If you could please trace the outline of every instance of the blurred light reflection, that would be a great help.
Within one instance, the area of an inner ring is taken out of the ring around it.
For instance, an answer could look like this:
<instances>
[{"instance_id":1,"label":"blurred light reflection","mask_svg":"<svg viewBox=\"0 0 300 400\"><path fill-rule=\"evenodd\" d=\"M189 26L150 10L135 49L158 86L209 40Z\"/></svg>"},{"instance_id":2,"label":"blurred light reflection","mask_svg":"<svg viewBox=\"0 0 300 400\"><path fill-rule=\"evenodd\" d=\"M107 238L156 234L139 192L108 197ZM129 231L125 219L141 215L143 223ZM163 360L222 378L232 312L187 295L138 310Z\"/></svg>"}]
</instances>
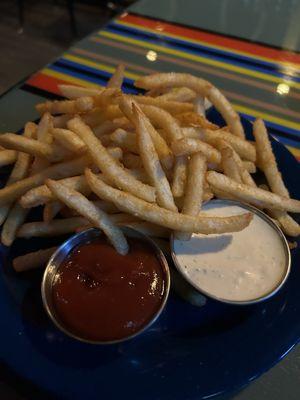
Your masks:
<instances>
[{"instance_id":1,"label":"blurred light reflection","mask_svg":"<svg viewBox=\"0 0 300 400\"><path fill-rule=\"evenodd\" d=\"M155 51L149 50L146 55L146 57L148 60L154 62L152 61L156 61L157 57L157 53Z\"/></svg>"},{"instance_id":2,"label":"blurred light reflection","mask_svg":"<svg viewBox=\"0 0 300 400\"><path fill-rule=\"evenodd\" d=\"M289 85L285 83L282 83L278 84L278 85L276 90L278 94L283 95L287 95L289 93L290 89Z\"/></svg>"}]
</instances>

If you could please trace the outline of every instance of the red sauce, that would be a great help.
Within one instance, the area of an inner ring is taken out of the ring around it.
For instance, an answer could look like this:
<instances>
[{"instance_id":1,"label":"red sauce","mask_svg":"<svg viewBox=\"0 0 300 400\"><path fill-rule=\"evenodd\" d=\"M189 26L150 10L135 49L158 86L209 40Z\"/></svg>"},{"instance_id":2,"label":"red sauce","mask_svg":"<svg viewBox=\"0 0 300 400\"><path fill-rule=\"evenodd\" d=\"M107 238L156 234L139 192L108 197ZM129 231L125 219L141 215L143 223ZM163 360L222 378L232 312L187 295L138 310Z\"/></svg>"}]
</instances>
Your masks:
<instances>
[{"instance_id":1,"label":"red sauce","mask_svg":"<svg viewBox=\"0 0 300 400\"><path fill-rule=\"evenodd\" d=\"M149 322L158 310L161 304L165 288L165 273L159 260L150 245L143 241L129 239L130 251L126 256L119 255L105 239L100 238L92 242L78 247L73 250L59 268L53 287L53 295L54 305L59 319L71 332L84 339L96 341L107 341L124 338L133 334L138 331Z\"/></svg>"}]
</instances>

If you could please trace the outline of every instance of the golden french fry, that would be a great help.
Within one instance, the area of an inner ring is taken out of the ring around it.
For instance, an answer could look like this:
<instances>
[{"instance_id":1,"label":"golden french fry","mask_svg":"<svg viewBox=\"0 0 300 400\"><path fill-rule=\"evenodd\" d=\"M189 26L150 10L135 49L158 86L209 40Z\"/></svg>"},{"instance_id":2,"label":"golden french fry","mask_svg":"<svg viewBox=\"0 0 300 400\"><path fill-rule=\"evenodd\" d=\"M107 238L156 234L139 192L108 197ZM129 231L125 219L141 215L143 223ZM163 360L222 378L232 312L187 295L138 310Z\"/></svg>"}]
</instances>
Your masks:
<instances>
[{"instance_id":1,"label":"golden french fry","mask_svg":"<svg viewBox=\"0 0 300 400\"><path fill-rule=\"evenodd\" d=\"M292 199L282 197L273 193L264 190L259 188L250 187L244 184L241 184L236 182L222 174L210 170L207 174L207 181L212 187L225 192L243 201L254 204L260 204L260 207L265 208L277 209L278 210L296 212L300 212L300 201Z\"/></svg>"},{"instance_id":2,"label":"golden french fry","mask_svg":"<svg viewBox=\"0 0 300 400\"><path fill-rule=\"evenodd\" d=\"M59 84L58 87L62 95L63 96L71 100L78 99L76 98L83 97L92 97L98 95L100 95L103 89L101 88L97 89L97 88L88 87L84 87L72 85Z\"/></svg>"},{"instance_id":3,"label":"golden french fry","mask_svg":"<svg viewBox=\"0 0 300 400\"><path fill-rule=\"evenodd\" d=\"M192 90L186 87L182 87L180 88L176 88L172 89L168 92L157 97L161 100L170 101L185 102L189 102L194 101L196 97L196 93Z\"/></svg>"},{"instance_id":4,"label":"golden french fry","mask_svg":"<svg viewBox=\"0 0 300 400\"><path fill-rule=\"evenodd\" d=\"M182 87L182 86L190 88L203 97L207 97L208 99L222 115L228 125L231 132L237 136L244 138L244 131L238 114L234 110L228 101L220 92L220 91L207 81L189 74L181 73L158 73L146 76L139 79L135 82L135 86L145 89L172 87Z\"/></svg>"},{"instance_id":5,"label":"golden french fry","mask_svg":"<svg viewBox=\"0 0 300 400\"><path fill-rule=\"evenodd\" d=\"M54 253L56 251L57 247L51 247L51 248L39 250L34 252L28 253L24 255L14 258L13 262L12 263L13 267L16 272L22 272L46 266L47 263L50 258Z\"/></svg>"},{"instance_id":6,"label":"golden french fry","mask_svg":"<svg viewBox=\"0 0 300 400\"><path fill-rule=\"evenodd\" d=\"M7 181L6 186L8 186L15 182L16 182L26 177L28 174L32 158L30 155L22 152L18 152L16 162ZM12 203L7 203L7 204L0 206L0 225L2 225L8 214ZM36 130L36 124L30 123L26 123L24 131L24 137L32 137Z\"/></svg>"},{"instance_id":7,"label":"golden french fry","mask_svg":"<svg viewBox=\"0 0 300 400\"><path fill-rule=\"evenodd\" d=\"M47 144L47 145L52 144L53 140L53 137L51 133L51 130L53 126L53 120L51 115L47 112L45 113L44 113L38 125L36 138L39 142ZM50 163L47 159L36 156L35 157L33 163L31 167L31 174L38 172L43 169L48 167Z\"/></svg>"},{"instance_id":8,"label":"golden french fry","mask_svg":"<svg viewBox=\"0 0 300 400\"><path fill-rule=\"evenodd\" d=\"M125 131L126 130L120 129L116 129L110 136L111 141L122 148L123 150L128 151L134 153L138 153L137 141L136 136L134 133Z\"/></svg>"},{"instance_id":9,"label":"golden french fry","mask_svg":"<svg viewBox=\"0 0 300 400\"><path fill-rule=\"evenodd\" d=\"M251 143L241 138L223 130L203 130L203 140L208 143L214 146L217 146L218 141L223 139L230 144L235 151L241 158L254 162L256 161L256 151L255 146Z\"/></svg>"},{"instance_id":10,"label":"golden french fry","mask_svg":"<svg viewBox=\"0 0 300 400\"><path fill-rule=\"evenodd\" d=\"M219 144L219 149L222 157L221 162L222 169L225 175L237 182L239 183L243 183L243 181L241 176L240 169L236 162L233 155L234 151L230 145L228 145L226 141L222 140L221 140Z\"/></svg>"},{"instance_id":11,"label":"golden french fry","mask_svg":"<svg viewBox=\"0 0 300 400\"><path fill-rule=\"evenodd\" d=\"M220 129L218 125L212 123L206 119L204 115L201 115L195 112L196 111L192 111L190 112L178 114L176 115L176 119L179 121L182 126L189 127L198 127L207 129L214 130Z\"/></svg>"},{"instance_id":12,"label":"golden french fry","mask_svg":"<svg viewBox=\"0 0 300 400\"><path fill-rule=\"evenodd\" d=\"M197 96L195 100L194 99L194 104L196 113L200 115L205 117L205 98L202 96Z\"/></svg>"},{"instance_id":13,"label":"golden french fry","mask_svg":"<svg viewBox=\"0 0 300 400\"><path fill-rule=\"evenodd\" d=\"M110 146L106 148L111 157L117 161L119 161L121 160L123 156L123 152L121 148L120 147L116 147Z\"/></svg>"},{"instance_id":14,"label":"golden french fry","mask_svg":"<svg viewBox=\"0 0 300 400\"><path fill-rule=\"evenodd\" d=\"M147 129L147 124L145 123L146 117L137 106L133 102L133 118L136 125L137 139L140 157L141 157L145 170L150 178L151 182L156 189L157 193L157 201L160 206L170 210L177 211L177 208L174 201L169 183L165 174L162 168L150 134Z\"/></svg>"},{"instance_id":15,"label":"golden french fry","mask_svg":"<svg viewBox=\"0 0 300 400\"><path fill-rule=\"evenodd\" d=\"M164 139L147 120L147 128L151 136L154 145L158 155L164 167L164 168L168 170L172 168L173 162L173 156L171 151L169 147ZM118 98L119 104L118 102L120 108L127 118L132 122L132 102L128 97L122 96Z\"/></svg>"},{"instance_id":16,"label":"golden french fry","mask_svg":"<svg viewBox=\"0 0 300 400\"><path fill-rule=\"evenodd\" d=\"M179 156L180 155L189 155L200 152L205 156L208 162L219 164L221 161L221 155L219 151L210 145L198 139L189 138L185 138L172 142L171 148L174 154Z\"/></svg>"},{"instance_id":17,"label":"golden french fry","mask_svg":"<svg viewBox=\"0 0 300 400\"><path fill-rule=\"evenodd\" d=\"M61 210L64 206L61 202L57 201L53 201L46 204L45 204L43 212L43 221L47 223L51 222Z\"/></svg>"},{"instance_id":18,"label":"golden french fry","mask_svg":"<svg viewBox=\"0 0 300 400\"><path fill-rule=\"evenodd\" d=\"M273 153L271 145L266 128L263 121L261 119L257 119L253 125L253 134L255 138L258 158L258 165L263 171L267 179L268 183L270 187L273 192L285 197L289 197L289 192L285 186L280 173L278 169L275 157Z\"/></svg>"},{"instance_id":19,"label":"golden french fry","mask_svg":"<svg viewBox=\"0 0 300 400\"><path fill-rule=\"evenodd\" d=\"M46 184L57 198L59 200L71 208L76 210L81 215L91 222L95 226L102 230L106 235L118 253L123 255L127 254L129 249L127 241L122 231L112 223L109 216L105 212L98 208L82 194L74 190L70 189L66 186L56 181L47 179Z\"/></svg>"},{"instance_id":20,"label":"golden french fry","mask_svg":"<svg viewBox=\"0 0 300 400\"><path fill-rule=\"evenodd\" d=\"M164 110L174 115L175 114L186 112L193 111L193 105L189 103L182 102L176 101L170 101L162 99L159 97L154 98L152 97L136 95L130 95L129 97L133 100L137 102L140 106L145 105L154 106L160 109L160 110Z\"/></svg>"},{"instance_id":21,"label":"golden french fry","mask_svg":"<svg viewBox=\"0 0 300 400\"><path fill-rule=\"evenodd\" d=\"M263 171L270 187L273 192L281 196L289 198L289 193L283 181L277 165L276 161L264 122L259 119L254 122L253 128L253 132L256 142L257 153L259 166ZM300 225L290 216L284 212L275 211L269 210L271 216L277 220L285 233L290 236L296 236L300 235Z\"/></svg>"},{"instance_id":22,"label":"golden french fry","mask_svg":"<svg viewBox=\"0 0 300 400\"><path fill-rule=\"evenodd\" d=\"M77 134L84 141L93 160L103 173L111 179L117 186L138 196L146 200L151 202L155 201L155 189L152 187L144 184L132 177L113 159L101 143L96 137L91 130L79 117L76 117L68 122L68 127Z\"/></svg>"},{"instance_id":23,"label":"golden french fry","mask_svg":"<svg viewBox=\"0 0 300 400\"><path fill-rule=\"evenodd\" d=\"M17 232L19 228L24 222L27 216L29 210L22 208L20 204L19 203L15 203L12 207L9 212L6 220L3 226L1 234L1 242L6 246L10 246L16 238Z\"/></svg>"},{"instance_id":24,"label":"golden french fry","mask_svg":"<svg viewBox=\"0 0 300 400\"><path fill-rule=\"evenodd\" d=\"M62 100L46 101L45 103L41 103L36 105L36 109L40 115L42 115L47 112L51 114L74 114L91 110L94 108L94 103L93 98L89 97L83 97L76 100ZM82 99L85 100L78 101Z\"/></svg>"},{"instance_id":25,"label":"golden french fry","mask_svg":"<svg viewBox=\"0 0 300 400\"><path fill-rule=\"evenodd\" d=\"M57 128L52 129L52 133L56 141L64 147L71 152L76 153L83 153L86 151L86 147L83 141L73 132L67 129Z\"/></svg>"},{"instance_id":26,"label":"golden french fry","mask_svg":"<svg viewBox=\"0 0 300 400\"><path fill-rule=\"evenodd\" d=\"M65 149L63 149L58 146L40 142L34 139L28 138L12 133L5 133L0 136L0 143L6 147L6 148L23 152L39 157L44 158L52 162L56 162L60 161L65 158L68 154Z\"/></svg>"},{"instance_id":27,"label":"golden french fry","mask_svg":"<svg viewBox=\"0 0 300 400\"><path fill-rule=\"evenodd\" d=\"M174 172L173 170L172 190L173 196L176 198L182 197L184 194L187 176L187 157L185 156L179 156L175 158Z\"/></svg>"},{"instance_id":28,"label":"golden french fry","mask_svg":"<svg viewBox=\"0 0 300 400\"><path fill-rule=\"evenodd\" d=\"M86 225L87 226L89 225L89 221L84 218L80 217L71 217L73 218L59 219L53 220L49 223L41 222L31 222L23 224L20 228L17 233L17 237L21 238L42 237L47 237L63 235L75 232L78 227Z\"/></svg>"},{"instance_id":29,"label":"golden french fry","mask_svg":"<svg viewBox=\"0 0 300 400\"><path fill-rule=\"evenodd\" d=\"M126 130L128 130L132 129L132 125L130 123L127 118L117 118L112 121L108 120L103 122L97 126L92 128L95 135L100 139L103 135L110 134L119 128Z\"/></svg>"},{"instance_id":30,"label":"golden french fry","mask_svg":"<svg viewBox=\"0 0 300 400\"><path fill-rule=\"evenodd\" d=\"M17 155L17 151L13 150L2 150L0 153L0 167L12 164L16 161Z\"/></svg>"},{"instance_id":31,"label":"golden french fry","mask_svg":"<svg viewBox=\"0 0 300 400\"><path fill-rule=\"evenodd\" d=\"M51 202L55 199L52 192L50 190L46 185L41 185L30 190L22 196L20 200L20 204L25 208L30 208L45 204ZM89 186L87 183L84 175L78 175L80 176L75 176L68 178L62 179L61 183L70 188L80 192L83 194L87 195L91 192Z\"/></svg>"},{"instance_id":32,"label":"golden french fry","mask_svg":"<svg viewBox=\"0 0 300 400\"><path fill-rule=\"evenodd\" d=\"M201 153L197 153L192 155L188 163L188 172L185 193L183 205L181 213L191 216L197 216L201 208L202 201L204 190L204 185L206 169L206 159ZM181 239L179 240L189 240L191 235L187 233L177 232L175 236Z\"/></svg>"},{"instance_id":33,"label":"golden french fry","mask_svg":"<svg viewBox=\"0 0 300 400\"><path fill-rule=\"evenodd\" d=\"M16 200L29 190L42 184L46 178L59 179L71 176L77 175L83 171L85 167L91 164L91 159L87 156L83 156L73 160L60 163L53 165L42 171L34 175L14 183L0 190L0 206L7 203L12 202Z\"/></svg>"},{"instance_id":34,"label":"golden french fry","mask_svg":"<svg viewBox=\"0 0 300 400\"><path fill-rule=\"evenodd\" d=\"M86 177L91 188L98 196L104 200L113 202L121 211L130 213L146 221L154 223L171 229L189 232L196 232L205 234L231 232L241 230L248 226L252 219L252 213L246 213L241 215L222 218L218 217L209 217L201 216L193 217L167 210L160 207L155 204L148 203L128 193L112 188L99 179L88 169L85 170Z\"/></svg>"},{"instance_id":35,"label":"golden french fry","mask_svg":"<svg viewBox=\"0 0 300 400\"><path fill-rule=\"evenodd\" d=\"M109 80L106 87L109 88L121 88L123 83L125 70L125 65L123 64L119 64L116 68L115 72L114 73Z\"/></svg>"}]
</instances>

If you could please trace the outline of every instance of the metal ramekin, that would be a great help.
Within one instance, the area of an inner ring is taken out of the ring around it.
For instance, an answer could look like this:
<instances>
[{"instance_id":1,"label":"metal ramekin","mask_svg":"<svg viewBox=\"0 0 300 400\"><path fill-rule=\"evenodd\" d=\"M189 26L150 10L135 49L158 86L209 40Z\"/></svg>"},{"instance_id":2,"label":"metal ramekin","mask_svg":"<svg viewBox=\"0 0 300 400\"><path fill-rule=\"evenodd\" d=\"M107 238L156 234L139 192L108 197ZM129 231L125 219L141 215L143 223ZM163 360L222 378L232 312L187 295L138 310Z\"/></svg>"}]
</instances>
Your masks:
<instances>
[{"instance_id":1,"label":"metal ramekin","mask_svg":"<svg viewBox=\"0 0 300 400\"><path fill-rule=\"evenodd\" d=\"M140 334L150 327L157 319L162 312L166 304L170 288L170 273L167 261L164 255L157 245L147 236L131 228L125 226L121 228L127 237L141 239L147 242L152 248L160 262L165 276L165 283L164 292L160 307L149 322L138 331L133 334L123 338L109 341L94 341L83 338L75 334L66 327L58 316L53 305L52 289L54 280L58 269L61 264L73 249L79 245L92 241L102 236L103 234L100 230L92 228L74 235L62 244L51 257L46 267L43 277L41 288L42 299L44 307L48 315L56 326L67 335L82 342L94 344L113 344L122 342L133 338Z\"/></svg>"},{"instance_id":2,"label":"metal ramekin","mask_svg":"<svg viewBox=\"0 0 300 400\"><path fill-rule=\"evenodd\" d=\"M245 300L241 301L224 299L214 295L204 290L199 286L194 283L184 272L183 266L181 266L176 256L174 249L174 235L172 234L170 239L171 255L174 263L177 269L181 274L183 278L189 282L198 292L208 297L221 302L229 304L238 305L248 305L258 303L268 299L275 295L282 287L285 283L289 275L291 267L291 256L289 247L286 239L283 233L279 227L270 217L260 210L248 204L247 204L232 200L211 200L209 203L229 205L235 205L240 207L257 215L267 222L274 230L280 238L283 245L286 257L285 272L281 280L278 284L272 291L261 297L250 300Z\"/></svg>"}]
</instances>

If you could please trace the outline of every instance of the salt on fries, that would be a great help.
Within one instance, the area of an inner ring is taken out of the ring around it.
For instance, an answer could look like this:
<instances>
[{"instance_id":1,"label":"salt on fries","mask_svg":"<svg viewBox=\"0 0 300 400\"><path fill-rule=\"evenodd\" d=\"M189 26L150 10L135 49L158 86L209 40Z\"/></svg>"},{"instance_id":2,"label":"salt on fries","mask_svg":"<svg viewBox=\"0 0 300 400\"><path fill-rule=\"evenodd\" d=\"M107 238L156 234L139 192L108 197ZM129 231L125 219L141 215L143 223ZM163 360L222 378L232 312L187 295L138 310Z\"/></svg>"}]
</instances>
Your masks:
<instances>
[{"instance_id":1,"label":"salt on fries","mask_svg":"<svg viewBox=\"0 0 300 400\"><path fill-rule=\"evenodd\" d=\"M46 237L73 233L93 226L103 230L118 252L125 255L128 250L128 244L118 225L126 224L149 235L167 239L173 230L178 237L185 241L195 232L210 234L239 231L245 228L251 221L251 213L221 218L201 215L201 203L214 197L238 199L265 209L277 222L288 235L295 236L300 234L299 224L286 212L300 212L300 201L291 199L280 174L264 124L258 119L254 124L255 142L246 140L239 116L221 92L209 82L188 74L172 73L154 74L138 79L136 86L147 90L146 95L125 95L121 89L124 78L124 66L120 65L116 70L106 87L88 88L70 85L59 85L61 93L67 100L46 101L36 106L42 118L38 124L27 122L23 135L7 133L0 136L0 166L15 164L4 188L0 189L0 222L3 226L1 237L2 243L8 246L17 238ZM56 248L50 248L16 258L13 265L17 272L37 267L46 262ZM227 125L223 128L207 120L204 108L204 99L211 101L223 117ZM26 216L30 209L37 206L43 206L43 221L25 222ZM257 187L252 175L258 168L263 171L270 189Z\"/></svg>"}]
</instances>

